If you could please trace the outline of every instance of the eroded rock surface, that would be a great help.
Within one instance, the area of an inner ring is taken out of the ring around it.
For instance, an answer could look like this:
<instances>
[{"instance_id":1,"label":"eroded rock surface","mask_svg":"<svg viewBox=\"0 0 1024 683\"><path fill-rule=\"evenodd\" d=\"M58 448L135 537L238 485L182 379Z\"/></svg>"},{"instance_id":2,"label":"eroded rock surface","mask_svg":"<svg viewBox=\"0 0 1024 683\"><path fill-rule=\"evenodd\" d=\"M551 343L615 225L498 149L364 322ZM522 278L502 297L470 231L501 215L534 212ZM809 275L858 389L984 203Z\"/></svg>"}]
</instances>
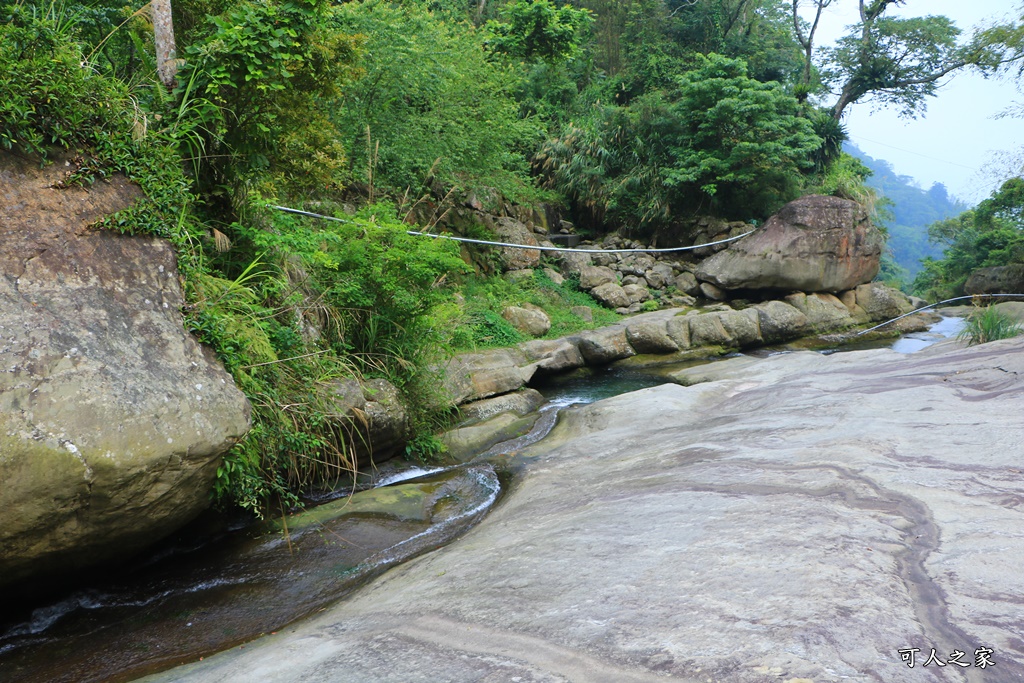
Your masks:
<instances>
[{"instance_id":1,"label":"eroded rock surface","mask_svg":"<svg viewBox=\"0 0 1024 683\"><path fill-rule=\"evenodd\" d=\"M793 353L721 368L720 379L688 388L667 385L609 399L572 413L547 440L534 447L524 475L493 514L456 543L392 570L352 598L268 638L152 679L181 681L476 681L480 680L747 683L925 681L1010 682L1024 678L1022 582L1020 567L1024 561L1024 492L1018 444L1024 443L1024 339L964 349L953 347L906 356L888 350L834 354ZM980 647L992 648L994 668L921 667L932 647L944 662L957 649L972 663ZM903 647L919 649L913 671L900 658Z\"/></svg>"},{"instance_id":2,"label":"eroded rock surface","mask_svg":"<svg viewBox=\"0 0 1024 683\"><path fill-rule=\"evenodd\" d=\"M702 262L697 271L697 278L727 290L741 289L816 292L840 292L870 281L878 274L883 237L871 223L864 209L854 202L835 197L811 195L791 202L767 221L763 229L741 240Z\"/></svg>"},{"instance_id":3,"label":"eroded rock surface","mask_svg":"<svg viewBox=\"0 0 1024 683\"><path fill-rule=\"evenodd\" d=\"M121 178L98 182L91 188L54 189L66 170L61 162L40 171L38 165L0 154L0 518L0 584L72 571L97 562L131 554L184 524L207 506L219 459L248 429L249 405L223 368L184 331L180 310L182 298L173 248L167 241L148 237L126 237L89 229L90 222L131 204L139 193Z\"/></svg>"}]
</instances>

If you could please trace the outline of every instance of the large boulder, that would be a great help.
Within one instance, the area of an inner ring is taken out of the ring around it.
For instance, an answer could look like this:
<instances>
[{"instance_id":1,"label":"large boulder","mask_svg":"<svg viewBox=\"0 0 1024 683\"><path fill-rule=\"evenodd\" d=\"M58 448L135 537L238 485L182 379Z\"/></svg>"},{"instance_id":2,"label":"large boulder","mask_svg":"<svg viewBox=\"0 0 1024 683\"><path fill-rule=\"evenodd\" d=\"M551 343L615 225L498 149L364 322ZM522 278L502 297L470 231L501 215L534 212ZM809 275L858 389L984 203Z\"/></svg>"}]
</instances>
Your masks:
<instances>
[{"instance_id":1,"label":"large boulder","mask_svg":"<svg viewBox=\"0 0 1024 683\"><path fill-rule=\"evenodd\" d=\"M560 338L555 340L535 340L522 343L517 347L525 356L528 361L536 364L538 371L551 372L558 372L583 367L585 363L578 347L570 338Z\"/></svg>"},{"instance_id":2,"label":"large boulder","mask_svg":"<svg viewBox=\"0 0 1024 683\"><path fill-rule=\"evenodd\" d=\"M632 302L629 296L622 286L612 282L609 282L596 287L591 291L591 295L603 304L609 307L615 309L629 306Z\"/></svg>"},{"instance_id":3,"label":"large boulder","mask_svg":"<svg viewBox=\"0 0 1024 683\"><path fill-rule=\"evenodd\" d=\"M541 309L535 306L528 307L508 306L502 312L502 317L518 330L533 337L541 337L551 329L551 321L547 314Z\"/></svg>"},{"instance_id":4,"label":"large boulder","mask_svg":"<svg viewBox=\"0 0 1024 683\"><path fill-rule=\"evenodd\" d=\"M88 565L127 556L185 524L207 507L220 457L245 434L249 425L249 404L217 360L184 331L181 313L183 299L172 244L158 238L121 236L88 227L100 217L128 206L142 193L118 176L85 188L54 189L66 169L59 163L44 168L0 153L0 393L0 584L76 571Z\"/></svg>"},{"instance_id":5,"label":"large boulder","mask_svg":"<svg viewBox=\"0 0 1024 683\"><path fill-rule=\"evenodd\" d=\"M444 388L450 401L455 405L513 391L525 385L532 377L537 368L536 364L528 362L519 349L500 348L484 351L457 355L449 361L444 370Z\"/></svg>"},{"instance_id":6,"label":"large boulder","mask_svg":"<svg viewBox=\"0 0 1024 683\"><path fill-rule=\"evenodd\" d=\"M875 321L882 321L892 319L912 311L914 307L910 300L903 292L879 283L868 283L857 287L855 291L856 305L864 310L870 320Z\"/></svg>"},{"instance_id":7,"label":"large boulder","mask_svg":"<svg viewBox=\"0 0 1024 683\"><path fill-rule=\"evenodd\" d=\"M655 354L674 353L680 349L679 344L669 335L666 320L652 320L646 321L642 320L627 325L626 330L627 341L638 354Z\"/></svg>"},{"instance_id":8,"label":"large boulder","mask_svg":"<svg viewBox=\"0 0 1024 683\"><path fill-rule=\"evenodd\" d=\"M529 388L524 388L522 390L466 404L460 407L459 413L463 420L463 426L467 423L483 421L503 413L512 413L519 418L535 411L544 403L545 399L539 391Z\"/></svg>"},{"instance_id":9,"label":"large boulder","mask_svg":"<svg viewBox=\"0 0 1024 683\"><path fill-rule=\"evenodd\" d=\"M601 266L583 265L580 269L579 274L580 278L579 285L581 289L590 290L607 283L617 283L617 279L615 271L605 266Z\"/></svg>"},{"instance_id":10,"label":"large boulder","mask_svg":"<svg viewBox=\"0 0 1024 683\"><path fill-rule=\"evenodd\" d=\"M592 259L591 255L578 252L566 252L555 252L557 261L561 274L567 277L579 276L584 266L592 265Z\"/></svg>"},{"instance_id":11,"label":"large boulder","mask_svg":"<svg viewBox=\"0 0 1024 683\"><path fill-rule=\"evenodd\" d=\"M756 310L758 314L758 323L762 338L765 343L773 343L790 340L799 337L808 331L809 325L808 317L797 308L781 301L769 301L753 305L750 310Z\"/></svg>"},{"instance_id":12,"label":"large boulder","mask_svg":"<svg viewBox=\"0 0 1024 683\"><path fill-rule=\"evenodd\" d=\"M796 293L785 297L785 303L799 310L806 318L809 328L816 333L823 333L835 331L851 327L855 322L850 311L838 298L830 294L816 293L808 294Z\"/></svg>"},{"instance_id":13,"label":"large boulder","mask_svg":"<svg viewBox=\"0 0 1024 683\"><path fill-rule=\"evenodd\" d=\"M983 268L973 271L964 286L965 293L970 295L981 294L1013 294L1024 293L1024 265L1018 264L1012 265Z\"/></svg>"},{"instance_id":14,"label":"large boulder","mask_svg":"<svg viewBox=\"0 0 1024 683\"><path fill-rule=\"evenodd\" d=\"M864 209L855 202L835 197L812 195L791 202L768 220L763 229L733 244L727 249L703 261L696 272L697 278L728 290L742 289L817 292L840 292L871 281L878 273L883 239L881 234L871 223Z\"/></svg>"},{"instance_id":15,"label":"large boulder","mask_svg":"<svg viewBox=\"0 0 1024 683\"><path fill-rule=\"evenodd\" d=\"M595 366L605 365L614 361L633 356L637 353L628 342L625 328L621 326L614 326L593 330L584 331L572 339L576 344L584 359L588 365Z\"/></svg>"}]
</instances>

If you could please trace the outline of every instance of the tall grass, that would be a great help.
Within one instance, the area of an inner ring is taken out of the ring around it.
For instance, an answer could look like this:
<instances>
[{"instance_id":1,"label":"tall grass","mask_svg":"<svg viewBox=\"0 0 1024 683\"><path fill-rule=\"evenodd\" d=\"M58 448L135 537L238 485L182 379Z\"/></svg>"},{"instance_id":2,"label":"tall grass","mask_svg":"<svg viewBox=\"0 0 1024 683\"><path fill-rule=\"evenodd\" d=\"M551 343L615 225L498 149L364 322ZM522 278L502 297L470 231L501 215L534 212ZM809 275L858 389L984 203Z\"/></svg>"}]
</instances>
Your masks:
<instances>
[{"instance_id":1,"label":"tall grass","mask_svg":"<svg viewBox=\"0 0 1024 683\"><path fill-rule=\"evenodd\" d=\"M993 304L975 311L968 316L964 327L957 336L958 340L966 342L969 346L1017 336L1024 332L1022 325L1010 316L998 310Z\"/></svg>"}]
</instances>

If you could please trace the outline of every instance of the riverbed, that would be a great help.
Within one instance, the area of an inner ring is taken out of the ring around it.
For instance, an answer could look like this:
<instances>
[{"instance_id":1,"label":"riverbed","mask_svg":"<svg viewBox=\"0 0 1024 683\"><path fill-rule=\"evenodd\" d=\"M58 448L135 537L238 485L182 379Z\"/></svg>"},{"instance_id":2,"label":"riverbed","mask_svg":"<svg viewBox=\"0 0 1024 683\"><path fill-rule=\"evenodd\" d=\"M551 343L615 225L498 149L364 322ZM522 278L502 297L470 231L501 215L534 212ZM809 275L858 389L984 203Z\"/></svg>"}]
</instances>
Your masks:
<instances>
[{"instance_id":1,"label":"riverbed","mask_svg":"<svg viewBox=\"0 0 1024 683\"><path fill-rule=\"evenodd\" d=\"M667 373L677 368L614 365L550 377L538 386L548 400L534 429L527 436L493 447L477 462L451 469L414 469L377 482L391 487L417 485L428 491L418 514L344 514L344 499L276 524L246 525L239 520L203 520L126 567L34 604L15 605L5 610L0 632L0 678L6 681L125 681L244 643L327 607L395 564L452 541L480 520L499 499L513 473L494 466L500 454L522 449L544 437L553 426L561 409L663 384ZM945 318L928 332L899 339L892 347L904 353L914 352L957 331L955 323ZM788 352L782 348L758 352L771 355Z\"/></svg>"}]
</instances>

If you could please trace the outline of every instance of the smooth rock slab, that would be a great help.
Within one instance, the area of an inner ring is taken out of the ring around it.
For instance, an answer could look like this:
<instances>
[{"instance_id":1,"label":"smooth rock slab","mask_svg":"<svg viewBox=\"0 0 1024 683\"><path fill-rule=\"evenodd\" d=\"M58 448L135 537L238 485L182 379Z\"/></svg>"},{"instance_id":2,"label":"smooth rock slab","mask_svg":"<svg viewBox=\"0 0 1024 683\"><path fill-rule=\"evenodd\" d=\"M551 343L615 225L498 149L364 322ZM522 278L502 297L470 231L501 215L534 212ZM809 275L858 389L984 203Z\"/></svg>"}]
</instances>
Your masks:
<instances>
[{"instance_id":1,"label":"smooth rock slab","mask_svg":"<svg viewBox=\"0 0 1024 683\"><path fill-rule=\"evenodd\" d=\"M151 679L155 681L507 681L711 681L715 683L927 681L1010 682L1024 678L1024 600L1024 507L1019 444L1023 443L1024 340L1009 340L964 350L956 348L909 356L881 350L823 356L806 352L772 357L749 365L731 378L687 388L667 385L609 399L570 414L547 440L535 446L524 476L488 518L456 543L392 570L354 597L277 635ZM969 660L981 645L994 649L994 669L905 666L899 648L966 652Z\"/></svg>"}]
</instances>

